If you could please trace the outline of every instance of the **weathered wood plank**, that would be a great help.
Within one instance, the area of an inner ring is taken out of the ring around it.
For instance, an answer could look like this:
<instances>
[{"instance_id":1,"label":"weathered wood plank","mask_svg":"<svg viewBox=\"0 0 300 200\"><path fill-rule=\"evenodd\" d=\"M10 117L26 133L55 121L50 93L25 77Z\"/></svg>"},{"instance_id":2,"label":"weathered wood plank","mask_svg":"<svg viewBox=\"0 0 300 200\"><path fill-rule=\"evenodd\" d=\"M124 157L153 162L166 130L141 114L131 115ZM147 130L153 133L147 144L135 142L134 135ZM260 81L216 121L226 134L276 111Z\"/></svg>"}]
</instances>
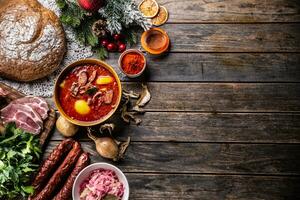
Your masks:
<instances>
[{"instance_id":1,"label":"weathered wood plank","mask_svg":"<svg viewBox=\"0 0 300 200\"><path fill-rule=\"evenodd\" d=\"M147 112L140 118L144 121L138 126L125 124L117 116L107 122L116 123L116 128L114 134L124 141L129 135L132 141L166 141L189 142L228 142L273 143L300 143L300 114L284 114L274 113L270 114L240 113L220 113L216 114L204 113L182 113L172 112L168 113L152 112ZM84 128L81 130L75 138L82 141L91 140L86 136ZM57 129L50 140L62 140L63 138Z\"/></svg>"},{"instance_id":2,"label":"weathered wood plank","mask_svg":"<svg viewBox=\"0 0 300 200\"><path fill-rule=\"evenodd\" d=\"M249 0L245 1L237 0L212 0L208 1L204 0L191 0L187 1L167 0L158 0L159 4L164 6L168 9L170 14L168 22L174 23L172 22L204 23L202 22L209 23L211 22L216 23L220 22L223 23L231 23L240 22L244 23L261 22L300 22L300 5L299 1L295 0ZM137 0L135 1L139 2L142 0Z\"/></svg>"},{"instance_id":3,"label":"weathered wood plank","mask_svg":"<svg viewBox=\"0 0 300 200\"><path fill-rule=\"evenodd\" d=\"M218 200L222 199L231 200L236 199L243 200L256 199L254 200L263 199L281 200L286 199L300 199L300 194L299 190L300 184L298 177L286 177L252 176L229 176L207 175L189 175L183 174L181 175L175 174L125 174L128 178L130 186L130 199L137 199L144 200L153 199L188 200L192 199L211 200Z\"/></svg>"},{"instance_id":4,"label":"weathered wood plank","mask_svg":"<svg viewBox=\"0 0 300 200\"><path fill-rule=\"evenodd\" d=\"M189 81L193 82L200 81L214 82L212 81L223 82L300 82L300 53L282 53L278 54L264 53L195 53L171 53L170 55L158 58L152 57L147 57L147 68L143 77L134 80L158 81L162 82L167 81L174 81L178 82L185 81ZM117 67L119 55L111 54L107 62L113 66ZM129 78L124 78L123 81L135 81Z\"/></svg>"},{"instance_id":5,"label":"weathered wood plank","mask_svg":"<svg viewBox=\"0 0 300 200\"><path fill-rule=\"evenodd\" d=\"M300 84L294 83L287 83L283 84L279 83L147 83L152 94L152 98L150 102L146 107L146 111L193 111L216 112L281 112L300 111ZM138 91L142 88L139 83L123 83L124 88ZM50 104L54 107L52 99L48 99Z\"/></svg>"},{"instance_id":6,"label":"weathered wood plank","mask_svg":"<svg viewBox=\"0 0 300 200\"><path fill-rule=\"evenodd\" d=\"M220 83L213 84L199 83L150 83L149 87L153 95L152 100L146 108L148 110L161 111L200 111L219 112L226 111L243 112L254 111L259 112L288 111L300 111L300 84L242 84L230 83L226 84ZM126 88L138 88L134 83L123 86Z\"/></svg>"},{"instance_id":7,"label":"weathered wood plank","mask_svg":"<svg viewBox=\"0 0 300 200\"><path fill-rule=\"evenodd\" d=\"M125 160L117 165L126 172L154 172L189 173L209 173L250 174L263 174L286 175L300 175L300 169L299 167L300 145L274 144L225 144L203 143L185 143L137 142L132 142L127 150ZM81 142L83 149L91 154L92 163L104 161L108 161L100 157L96 150L93 141ZM58 142L51 141L48 146L46 155L56 146Z\"/></svg>"},{"instance_id":8,"label":"weathered wood plank","mask_svg":"<svg viewBox=\"0 0 300 200\"><path fill-rule=\"evenodd\" d=\"M163 27L169 34L171 41L171 52L300 52L300 24L221 24L169 24Z\"/></svg>"}]
</instances>

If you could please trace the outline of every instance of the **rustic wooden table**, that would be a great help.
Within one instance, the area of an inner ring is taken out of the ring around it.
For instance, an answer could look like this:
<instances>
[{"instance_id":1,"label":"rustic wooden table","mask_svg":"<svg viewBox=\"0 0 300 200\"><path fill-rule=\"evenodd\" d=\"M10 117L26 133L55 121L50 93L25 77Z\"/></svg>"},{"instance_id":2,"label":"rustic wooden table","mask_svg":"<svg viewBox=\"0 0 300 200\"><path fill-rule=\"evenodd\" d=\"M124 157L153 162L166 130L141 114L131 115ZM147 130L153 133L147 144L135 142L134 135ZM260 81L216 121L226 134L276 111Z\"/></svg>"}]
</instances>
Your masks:
<instances>
[{"instance_id":1,"label":"rustic wooden table","mask_svg":"<svg viewBox=\"0 0 300 200\"><path fill-rule=\"evenodd\" d=\"M148 70L142 80L126 80L122 83L125 88L139 90L139 81L148 81L153 97L147 108L147 112L142 117L143 121L140 126L118 123L116 133L123 140L130 135L132 139L125 160L115 164L125 172L129 180L130 188L130 199L273 199L300 199L300 113L300 0L191 0L187 1L167 0L157 0L169 9L170 15L168 23L162 27L169 33L172 43L169 54L161 57L148 57ZM85 150L91 153L92 162L108 161L97 155L94 144L81 132L77 136ZM46 151L49 153L62 138L55 130ZM118 54L110 58L107 62L117 67Z\"/></svg>"}]
</instances>

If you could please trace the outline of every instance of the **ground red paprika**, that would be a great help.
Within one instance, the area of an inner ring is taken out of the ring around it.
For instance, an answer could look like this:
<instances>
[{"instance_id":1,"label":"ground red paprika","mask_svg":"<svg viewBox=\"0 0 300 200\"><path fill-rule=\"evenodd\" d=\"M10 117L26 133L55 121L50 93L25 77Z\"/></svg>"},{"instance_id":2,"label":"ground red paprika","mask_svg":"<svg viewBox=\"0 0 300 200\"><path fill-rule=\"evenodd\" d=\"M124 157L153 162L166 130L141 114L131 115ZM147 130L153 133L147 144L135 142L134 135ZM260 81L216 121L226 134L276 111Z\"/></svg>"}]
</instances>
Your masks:
<instances>
[{"instance_id":1,"label":"ground red paprika","mask_svg":"<svg viewBox=\"0 0 300 200\"><path fill-rule=\"evenodd\" d=\"M144 67L145 61L144 57L138 53L134 52L130 52L126 54L122 57L121 66L124 72L128 74L133 74L131 75L137 74L142 71Z\"/></svg>"}]
</instances>

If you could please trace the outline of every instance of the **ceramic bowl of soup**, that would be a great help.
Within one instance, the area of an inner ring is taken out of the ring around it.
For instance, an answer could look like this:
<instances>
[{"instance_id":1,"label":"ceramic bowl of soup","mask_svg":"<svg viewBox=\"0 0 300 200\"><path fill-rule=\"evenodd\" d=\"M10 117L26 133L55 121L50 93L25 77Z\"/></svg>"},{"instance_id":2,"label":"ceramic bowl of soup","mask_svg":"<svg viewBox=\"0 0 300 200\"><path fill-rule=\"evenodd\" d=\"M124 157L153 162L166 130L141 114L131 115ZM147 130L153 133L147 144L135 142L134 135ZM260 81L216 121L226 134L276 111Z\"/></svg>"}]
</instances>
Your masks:
<instances>
[{"instance_id":1,"label":"ceramic bowl of soup","mask_svg":"<svg viewBox=\"0 0 300 200\"><path fill-rule=\"evenodd\" d=\"M103 123L112 116L117 109L121 101L122 89L119 77L113 68L105 62L95 59L84 59L75 62L67 66L59 75L55 84L54 91L54 100L57 108L63 117L72 123L81 126L91 126Z\"/></svg>"}]
</instances>

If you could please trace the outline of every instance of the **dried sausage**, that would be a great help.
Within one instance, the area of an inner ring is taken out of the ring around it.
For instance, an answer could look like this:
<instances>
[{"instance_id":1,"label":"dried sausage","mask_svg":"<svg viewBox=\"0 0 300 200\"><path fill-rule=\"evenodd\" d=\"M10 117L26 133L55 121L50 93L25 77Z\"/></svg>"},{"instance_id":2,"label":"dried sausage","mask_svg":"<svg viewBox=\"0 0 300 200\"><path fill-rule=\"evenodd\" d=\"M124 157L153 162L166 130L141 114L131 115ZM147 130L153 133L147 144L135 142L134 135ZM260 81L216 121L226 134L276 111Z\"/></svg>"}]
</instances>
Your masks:
<instances>
[{"instance_id":1,"label":"dried sausage","mask_svg":"<svg viewBox=\"0 0 300 200\"><path fill-rule=\"evenodd\" d=\"M71 199L72 189L75 179L81 170L82 170L87 166L88 166L90 159L89 161L89 157L88 153L82 153L77 162L74 168L68 178L64 185L57 195L52 199L55 200L67 200Z\"/></svg>"},{"instance_id":2,"label":"dried sausage","mask_svg":"<svg viewBox=\"0 0 300 200\"><path fill-rule=\"evenodd\" d=\"M71 171L81 153L82 153L82 150L79 143L75 142L73 145L73 147L66 157L63 162L55 172L50 179L47 184L40 193L39 193L34 197L31 199L36 200L48 200L52 197L54 192L59 186L62 182L63 178Z\"/></svg>"},{"instance_id":3,"label":"dried sausage","mask_svg":"<svg viewBox=\"0 0 300 200\"><path fill-rule=\"evenodd\" d=\"M35 191L37 193L39 192L41 188L52 173L58 166L58 165L63 157L70 151L75 141L71 139L67 139L65 140L64 140L52 151L48 157L44 162L40 168L38 173L35 178L32 184L33 187L34 185Z\"/></svg>"},{"instance_id":4,"label":"dried sausage","mask_svg":"<svg viewBox=\"0 0 300 200\"><path fill-rule=\"evenodd\" d=\"M73 145L73 147L66 157L63 162L55 172L50 179L47 184L40 193L39 193L34 197L31 199L36 200L47 200L51 199L51 196L53 193L61 183L63 179L68 173L72 168L76 162L78 158L82 152L82 150L79 143L77 142L76 141Z\"/></svg>"}]
</instances>

